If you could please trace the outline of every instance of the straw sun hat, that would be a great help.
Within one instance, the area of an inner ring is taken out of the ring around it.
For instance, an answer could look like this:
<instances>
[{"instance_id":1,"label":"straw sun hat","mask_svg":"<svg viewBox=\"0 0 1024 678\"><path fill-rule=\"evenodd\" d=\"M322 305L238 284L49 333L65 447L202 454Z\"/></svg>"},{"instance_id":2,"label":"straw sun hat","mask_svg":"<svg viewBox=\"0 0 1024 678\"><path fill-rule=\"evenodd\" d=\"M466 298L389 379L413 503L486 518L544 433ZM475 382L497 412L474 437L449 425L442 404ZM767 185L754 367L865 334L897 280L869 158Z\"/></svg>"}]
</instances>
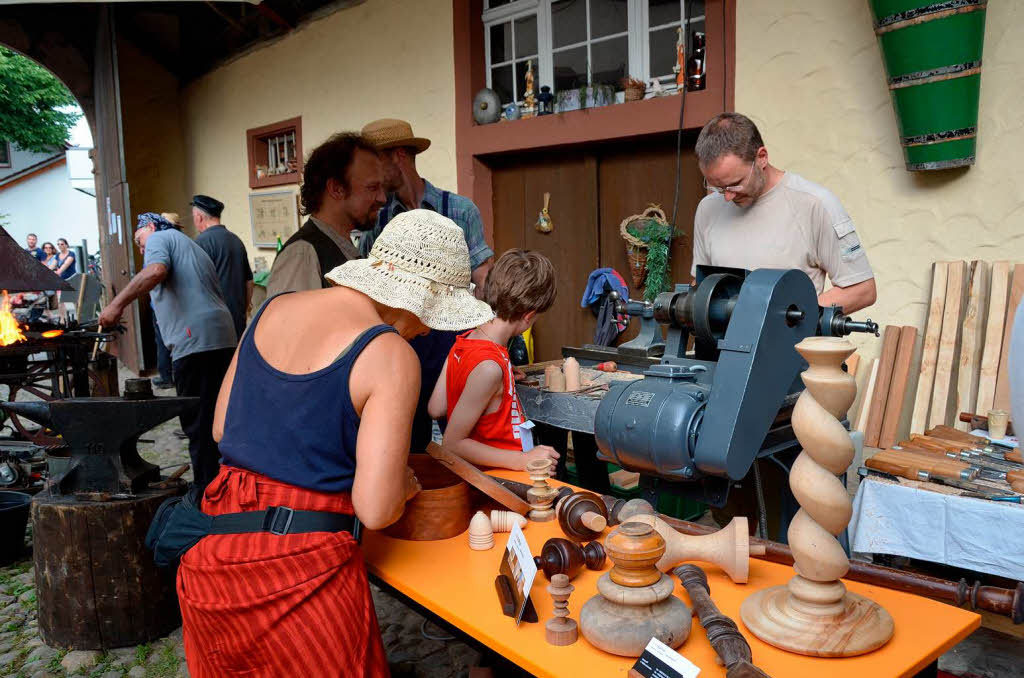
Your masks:
<instances>
[{"instance_id":1,"label":"straw sun hat","mask_svg":"<svg viewBox=\"0 0 1024 678\"><path fill-rule=\"evenodd\" d=\"M397 147L413 147L417 153L421 153L427 149L431 143L429 139L414 136L410 123L399 119L379 119L367 124L360 132L363 137L380 151Z\"/></svg>"},{"instance_id":2,"label":"straw sun hat","mask_svg":"<svg viewBox=\"0 0 1024 678\"><path fill-rule=\"evenodd\" d=\"M461 330L475 327L492 319L495 315L488 304L475 298L470 290L470 266L468 249L463 232L453 221L430 210L416 209L399 214L388 223L374 243L368 258L349 261L330 271L325 278L334 284L354 289L389 307L405 309L417 316L427 326L436 330Z\"/></svg>"}]
</instances>

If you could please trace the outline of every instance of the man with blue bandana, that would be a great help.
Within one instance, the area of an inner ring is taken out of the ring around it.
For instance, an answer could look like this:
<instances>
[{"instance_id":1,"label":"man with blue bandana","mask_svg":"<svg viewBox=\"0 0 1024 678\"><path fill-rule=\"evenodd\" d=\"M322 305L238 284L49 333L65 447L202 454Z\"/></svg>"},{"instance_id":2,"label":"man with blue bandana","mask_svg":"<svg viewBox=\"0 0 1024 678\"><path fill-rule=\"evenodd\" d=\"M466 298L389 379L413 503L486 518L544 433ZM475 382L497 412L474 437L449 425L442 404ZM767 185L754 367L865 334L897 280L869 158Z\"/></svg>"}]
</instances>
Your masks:
<instances>
[{"instance_id":1,"label":"man with blue bandana","mask_svg":"<svg viewBox=\"0 0 1024 678\"><path fill-rule=\"evenodd\" d=\"M189 448L195 485L203 489L218 472L220 454L212 436L213 415L221 383L231 361L237 341L234 322L222 295L215 267L206 252L161 215L152 212L139 215L134 240L144 257L144 267L99 315L101 327L114 327L128 305L149 292L164 342L171 351L174 382L178 396L197 396L200 400L198 408L180 417L182 428L189 439Z\"/></svg>"}]
</instances>

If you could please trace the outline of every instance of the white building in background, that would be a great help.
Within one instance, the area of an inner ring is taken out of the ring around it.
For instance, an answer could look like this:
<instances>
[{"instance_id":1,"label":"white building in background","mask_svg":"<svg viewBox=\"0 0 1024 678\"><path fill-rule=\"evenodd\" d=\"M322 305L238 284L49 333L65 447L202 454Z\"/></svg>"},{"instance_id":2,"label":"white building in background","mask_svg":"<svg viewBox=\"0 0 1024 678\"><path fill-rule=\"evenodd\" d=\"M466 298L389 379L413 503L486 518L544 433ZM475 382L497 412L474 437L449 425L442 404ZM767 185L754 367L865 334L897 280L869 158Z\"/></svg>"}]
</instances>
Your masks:
<instances>
[{"instance_id":1,"label":"white building in background","mask_svg":"<svg viewBox=\"0 0 1024 678\"><path fill-rule=\"evenodd\" d=\"M0 141L0 222L13 238L23 246L28 233L36 233L40 247L45 241L56 243L57 238L65 238L72 247L80 246L85 239L90 254L99 253L98 221L92 170L92 162L88 155L90 148L80 146L56 149L47 153L35 153L22 150L13 144Z\"/></svg>"}]
</instances>

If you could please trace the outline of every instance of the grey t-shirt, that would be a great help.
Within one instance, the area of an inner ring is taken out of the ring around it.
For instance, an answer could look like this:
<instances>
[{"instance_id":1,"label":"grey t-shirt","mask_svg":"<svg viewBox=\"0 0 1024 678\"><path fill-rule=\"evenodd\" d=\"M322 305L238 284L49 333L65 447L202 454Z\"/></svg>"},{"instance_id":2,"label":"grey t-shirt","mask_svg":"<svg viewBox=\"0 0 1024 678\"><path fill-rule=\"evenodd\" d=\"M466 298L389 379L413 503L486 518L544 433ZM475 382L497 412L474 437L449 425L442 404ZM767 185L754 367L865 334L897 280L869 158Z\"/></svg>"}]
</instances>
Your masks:
<instances>
[{"instance_id":1,"label":"grey t-shirt","mask_svg":"<svg viewBox=\"0 0 1024 678\"><path fill-rule=\"evenodd\" d=\"M225 348L234 348L237 342L233 319L222 296L215 268L207 254L192 240L178 230L168 229L153 233L146 242L144 265L159 263L167 267L168 274L164 281L153 288L150 293L152 303L163 340L171 352L172 361L196 353Z\"/></svg>"}]
</instances>

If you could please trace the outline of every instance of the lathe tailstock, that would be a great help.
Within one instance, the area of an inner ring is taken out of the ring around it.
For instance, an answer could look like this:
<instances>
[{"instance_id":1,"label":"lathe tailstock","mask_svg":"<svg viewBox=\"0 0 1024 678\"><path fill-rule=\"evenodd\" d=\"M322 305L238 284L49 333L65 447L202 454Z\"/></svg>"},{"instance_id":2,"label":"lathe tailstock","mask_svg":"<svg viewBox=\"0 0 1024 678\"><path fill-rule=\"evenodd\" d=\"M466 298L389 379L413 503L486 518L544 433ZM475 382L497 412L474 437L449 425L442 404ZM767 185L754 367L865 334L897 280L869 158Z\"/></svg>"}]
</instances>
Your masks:
<instances>
[{"instance_id":1,"label":"lathe tailstock","mask_svg":"<svg viewBox=\"0 0 1024 678\"><path fill-rule=\"evenodd\" d=\"M619 302L625 311L666 327L661 360L644 371L644 379L614 384L597 408L594 430L601 458L642 474L645 488L679 492L719 507L725 503L730 482L745 478L755 458L798 447L789 424L789 413L803 387L798 374L807 366L793 347L808 335L843 336L855 331L877 333L877 323L852 321L838 308L819 308L813 284L802 270L764 270L748 271L699 266L697 285L677 285L674 291L660 294L653 304L631 301ZM653 334L648 326L645 340L655 337L649 348L660 351L660 330ZM646 350L632 342L616 350L636 355ZM686 355L690 335L694 336L694 353ZM670 482L651 483L651 477Z\"/></svg>"}]
</instances>

